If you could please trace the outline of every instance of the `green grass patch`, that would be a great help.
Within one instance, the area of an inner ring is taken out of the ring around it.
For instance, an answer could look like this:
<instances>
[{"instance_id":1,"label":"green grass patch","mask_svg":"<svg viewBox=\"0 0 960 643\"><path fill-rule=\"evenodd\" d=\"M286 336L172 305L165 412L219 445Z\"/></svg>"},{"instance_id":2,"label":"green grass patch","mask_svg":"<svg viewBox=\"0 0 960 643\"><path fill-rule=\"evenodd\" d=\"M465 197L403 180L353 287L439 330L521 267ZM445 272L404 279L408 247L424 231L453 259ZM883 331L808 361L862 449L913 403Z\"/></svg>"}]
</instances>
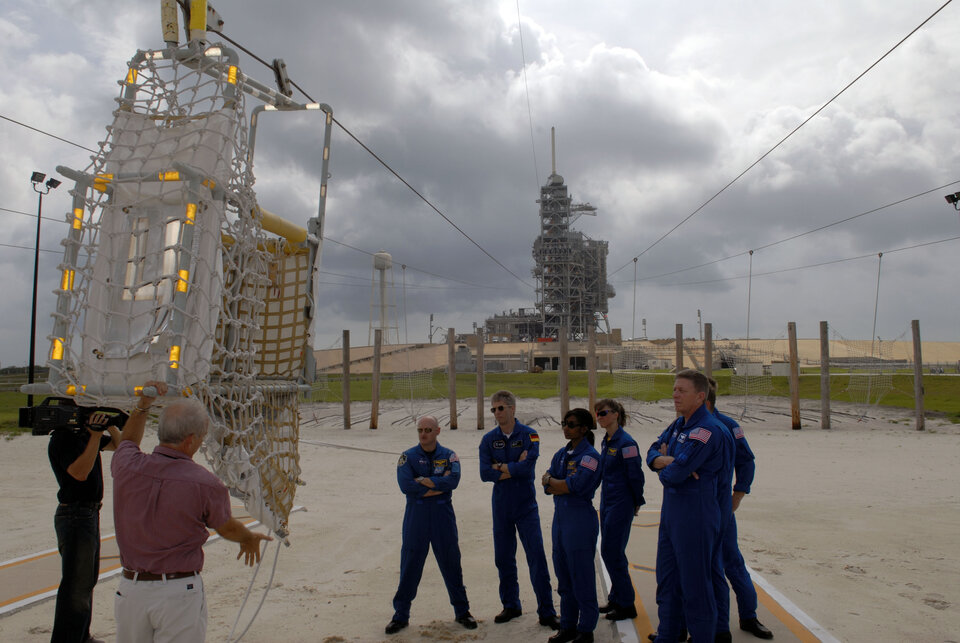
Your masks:
<instances>
[{"instance_id":1,"label":"green grass patch","mask_svg":"<svg viewBox=\"0 0 960 643\"><path fill-rule=\"evenodd\" d=\"M542 399L559 396L558 373L549 371L541 373L486 373L483 396L487 400L495 391L503 389L510 390L519 398ZM960 422L960 378L935 375L924 375L924 401L925 411L944 415L953 422ZM895 374L892 379L893 387L880 399L879 406L914 409L913 378L911 374ZM674 378L670 372L651 372L654 376L653 388L635 398L644 401L651 402L671 397ZM316 386L310 398L314 401L334 402L342 399L342 385L340 376L329 376L324 385L326 389ZM420 386L413 396L427 398L446 398L448 387L446 373L435 372L429 385ZM804 399L820 399L820 381L817 369L805 369L800 381L800 397ZM369 375L351 376L351 401L363 402L372 400L372 380ZM850 378L848 373L831 376L831 400L839 402L855 402L849 390ZM584 371L569 372L569 396L584 398L588 396L588 374ZM456 393L458 399L476 398L476 374L457 374ZM614 376L608 372L598 372L597 377L597 398L618 397L615 387ZM381 400L409 398L409 390L398 393L391 377L385 377L381 384ZM768 395L775 397L789 397L788 377L771 377L772 387ZM730 395L732 371L722 370L714 373L721 396Z\"/></svg>"},{"instance_id":2,"label":"green grass patch","mask_svg":"<svg viewBox=\"0 0 960 643\"><path fill-rule=\"evenodd\" d=\"M539 373L486 373L483 395L486 401L497 390L510 390L519 398L543 399L560 396L557 371ZM942 415L954 423L960 423L960 377L924 374L925 412ZM447 397L448 386L446 373L436 371L428 383L419 378L408 379L385 376L381 383L381 400L409 399L413 387L413 398L442 399ZM26 405L27 396L16 391L26 377L0 378L0 397L0 433L17 434L30 430L18 428L19 408ZM880 406L914 409L913 379L911 374L895 374L892 379L893 387L879 401ZM648 402L671 398L674 377L670 372L647 372L653 375L653 387L634 398ZM304 396L305 400L320 402L335 402L342 399L342 385L340 376L329 376L324 382L315 384L311 393ZM353 375L351 379L351 401L368 402L372 400L372 378L368 375ZM804 399L820 399L820 381L816 369L805 369L800 381L800 396ZM849 374L831 376L831 401L854 402L849 391ZM456 393L458 399L477 398L476 374L457 374ZM569 372L569 392L571 397L588 398L588 374L584 371ZM615 390L614 375L602 370L597 375L597 398L620 397ZM771 377L771 397L789 397L789 386L787 377ZM731 370L722 370L714 372L721 396L731 395ZM42 402L43 396L34 396L35 403Z\"/></svg>"}]
</instances>

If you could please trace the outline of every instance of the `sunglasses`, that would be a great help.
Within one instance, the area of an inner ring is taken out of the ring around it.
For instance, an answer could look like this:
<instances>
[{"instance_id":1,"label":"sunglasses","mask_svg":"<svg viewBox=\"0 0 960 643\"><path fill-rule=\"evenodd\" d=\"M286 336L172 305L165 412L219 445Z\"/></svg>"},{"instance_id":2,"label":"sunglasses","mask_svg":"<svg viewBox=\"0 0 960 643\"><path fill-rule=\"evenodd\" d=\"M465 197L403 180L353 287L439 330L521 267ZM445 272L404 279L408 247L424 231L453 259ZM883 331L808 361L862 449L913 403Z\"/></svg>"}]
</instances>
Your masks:
<instances>
[{"instance_id":1,"label":"sunglasses","mask_svg":"<svg viewBox=\"0 0 960 643\"><path fill-rule=\"evenodd\" d=\"M491 407L491 413L494 413L499 411L501 412L505 410L506 408L510 408L509 406L501 405L497 405L499 406Z\"/></svg>"},{"instance_id":2,"label":"sunglasses","mask_svg":"<svg viewBox=\"0 0 960 643\"><path fill-rule=\"evenodd\" d=\"M428 434L433 432L435 430L431 427L428 427L424 428L417 428L418 435L420 433L426 433Z\"/></svg>"},{"instance_id":3,"label":"sunglasses","mask_svg":"<svg viewBox=\"0 0 960 643\"><path fill-rule=\"evenodd\" d=\"M595 414L599 417L604 417L610 413L614 412L610 410L601 410Z\"/></svg>"},{"instance_id":4,"label":"sunglasses","mask_svg":"<svg viewBox=\"0 0 960 643\"><path fill-rule=\"evenodd\" d=\"M582 425L578 423L574 422L569 422L569 421L565 423L565 427L572 429L580 428Z\"/></svg>"}]
</instances>

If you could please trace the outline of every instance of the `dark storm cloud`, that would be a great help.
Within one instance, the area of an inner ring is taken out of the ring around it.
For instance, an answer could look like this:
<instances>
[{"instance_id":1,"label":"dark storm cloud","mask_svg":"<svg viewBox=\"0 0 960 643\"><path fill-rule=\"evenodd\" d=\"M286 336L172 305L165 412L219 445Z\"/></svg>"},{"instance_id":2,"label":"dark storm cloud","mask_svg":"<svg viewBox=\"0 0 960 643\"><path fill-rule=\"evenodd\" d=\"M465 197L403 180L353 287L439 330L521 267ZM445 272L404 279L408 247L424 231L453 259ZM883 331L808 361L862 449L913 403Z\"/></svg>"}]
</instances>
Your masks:
<instances>
[{"instance_id":1,"label":"dark storm cloud","mask_svg":"<svg viewBox=\"0 0 960 643\"><path fill-rule=\"evenodd\" d=\"M284 58L291 76L317 100L331 104L338 119L473 239L521 279L512 276L473 245L341 131L334 129L326 223L326 236L372 253L385 248L395 259L396 302L404 280L410 339L424 340L430 311L440 323L466 329L490 314L533 304L531 244L539 231L536 197L550 170L550 126L557 127L557 167L575 199L598 206L597 217L583 217L574 227L610 243L609 266L618 295L611 303L611 323L629 336L645 317L651 336L672 336L674 322L695 328L697 308L726 336L745 332L749 262L746 255L668 276L651 277L755 249L751 333L781 334L791 316L810 337L819 319L830 319L853 335L870 335L877 270L876 257L768 276L764 273L956 236L956 216L938 192L781 245L762 246L956 180L959 91L954 83L956 15L949 8L780 148L638 260L637 318L632 320L633 258L706 201L938 6L855 3L744 3L732 12L701 1L660 6L614 1L591 7L571 0L521 1L528 107L515 3L403 1L261 3L247 0L217 5L229 36L267 60ZM41 16L42 5L19 5L0 16L0 54L32 72L5 71L0 110L93 148L104 135L126 62L137 48L161 47L157 4L146 1L108 12L106 2L68 2ZM264 115L255 161L260 204L302 225L317 211L321 120L316 114ZM940 296L952 288L951 247L943 244L884 256L879 322L897 329L921 314L926 336L955 339L957 304ZM370 309L371 257L326 241L320 270L354 277L322 275L319 345L335 344L343 327L365 342ZM11 197L0 206L32 212L36 202L24 172L86 166L89 154L3 123L0 189ZM0 312L0 359L18 361L29 289L11 291L12 309ZM47 323L59 258L42 255L41 318ZM29 284L32 252L2 249L0 264ZM15 215L8 228L13 242L32 247L32 218ZM243 71L271 85L273 73L241 53ZM44 206L59 217L70 207L67 194L52 195ZM42 246L57 249L63 224L46 225Z\"/></svg>"}]
</instances>

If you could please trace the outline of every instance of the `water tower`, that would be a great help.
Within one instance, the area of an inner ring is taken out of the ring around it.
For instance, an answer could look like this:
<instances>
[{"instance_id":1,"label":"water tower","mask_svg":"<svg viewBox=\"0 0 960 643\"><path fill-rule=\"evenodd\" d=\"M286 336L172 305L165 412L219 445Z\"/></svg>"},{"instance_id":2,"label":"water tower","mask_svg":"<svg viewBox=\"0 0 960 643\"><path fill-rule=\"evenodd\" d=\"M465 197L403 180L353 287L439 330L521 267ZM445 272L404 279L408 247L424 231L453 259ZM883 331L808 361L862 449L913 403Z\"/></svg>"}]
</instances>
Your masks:
<instances>
[{"instance_id":1,"label":"water tower","mask_svg":"<svg viewBox=\"0 0 960 643\"><path fill-rule=\"evenodd\" d=\"M382 343L387 344L391 343L391 331L393 335L394 343L399 344L399 332L395 312L391 312L394 307L391 301L394 295L393 267L391 254L381 250L373 255L373 270L371 286L371 300L370 319L368 335L368 345L373 345L374 329L382 329Z\"/></svg>"}]
</instances>

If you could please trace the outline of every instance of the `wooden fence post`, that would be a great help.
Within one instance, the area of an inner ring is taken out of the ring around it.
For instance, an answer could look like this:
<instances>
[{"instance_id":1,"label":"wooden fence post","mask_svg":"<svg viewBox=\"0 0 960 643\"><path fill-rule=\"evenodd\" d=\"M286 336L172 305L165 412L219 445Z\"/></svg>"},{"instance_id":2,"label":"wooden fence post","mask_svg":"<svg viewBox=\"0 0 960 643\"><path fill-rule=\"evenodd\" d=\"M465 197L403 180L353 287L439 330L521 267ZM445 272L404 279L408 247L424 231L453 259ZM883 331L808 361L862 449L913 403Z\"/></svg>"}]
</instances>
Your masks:
<instances>
[{"instance_id":1,"label":"wooden fence post","mask_svg":"<svg viewBox=\"0 0 960 643\"><path fill-rule=\"evenodd\" d=\"M455 336L455 328L449 328L447 340L448 346L448 390L450 421L449 426L451 430L457 430L458 426L457 421L456 379Z\"/></svg>"},{"instance_id":2,"label":"wooden fence post","mask_svg":"<svg viewBox=\"0 0 960 643\"><path fill-rule=\"evenodd\" d=\"M380 394L381 368L381 357L383 331L379 327L374 333L374 347L372 373L371 406L370 429L378 429L378 415Z\"/></svg>"},{"instance_id":3,"label":"wooden fence post","mask_svg":"<svg viewBox=\"0 0 960 643\"><path fill-rule=\"evenodd\" d=\"M820 321L820 386L821 408L821 428L828 431L831 427L830 412L830 397L831 393L830 376L829 351L829 330L827 321Z\"/></svg>"},{"instance_id":4,"label":"wooden fence post","mask_svg":"<svg viewBox=\"0 0 960 643\"><path fill-rule=\"evenodd\" d=\"M596 356L596 335L594 326L590 326L588 330L588 355L587 359L588 381L588 401L590 413L593 413L597 397L597 379Z\"/></svg>"},{"instance_id":5,"label":"wooden fence post","mask_svg":"<svg viewBox=\"0 0 960 643\"><path fill-rule=\"evenodd\" d=\"M800 405L799 378L798 350L797 343L796 322L788 322L788 329L790 369L789 377L791 404L791 421L793 430L801 430Z\"/></svg>"},{"instance_id":6,"label":"wooden fence post","mask_svg":"<svg viewBox=\"0 0 960 643\"><path fill-rule=\"evenodd\" d=\"M704 372L708 378L712 377L713 363L713 350L712 323L704 323L704 359L705 363L704 368Z\"/></svg>"},{"instance_id":7,"label":"wooden fence post","mask_svg":"<svg viewBox=\"0 0 960 643\"><path fill-rule=\"evenodd\" d=\"M560 390L561 412L561 418L569 411L569 366L568 331L567 327L561 327L559 339L559 374L558 385Z\"/></svg>"},{"instance_id":8,"label":"wooden fence post","mask_svg":"<svg viewBox=\"0 0 960 643\"><path fill-rule=\"evenodd\" d=\"M683 358L683 325L679 322L676 326L676 342L675 365L675 372L678 372L684 369Z\"/></svg>"},{"instance_id":9,"label":"wooden fence post","mask_svg":"<svg viewBox=\"0 0 960 643\"><path fill-rule=\"evenodd\" d=\"M913 338L914 368L914 384L915 406L916 430L921 431L925 430L924 407L923 366L919 322L918 320L912 320L911 325Z\"/></svg>"},{"instance_id":10,"label":"wooden fence post","mask_svg":"<svg viewBox=\"0 0 960 643\"><path fill-rule=\"evenodd\" d=\"M484 358L484 334L482 328L478 328L477 337L478 341L477 348L477 354L476 369L477 377L476 384L477 388L476 392L477 396L477 430L484 430L484 409L485 405L484 386L484 375L485 371Z\"/></svg>"},{"instance_id":11,"label":"wooden fence post","mask_svg":"<svg viewBox=\"0 0 960 643\"><path fill-rule=\"evenodd\" d=\"M351 429L350 406L350 334L349 330L344 330L342 342L342 391L343 407L344 429Z\"/></svg>"}]
</instances>

